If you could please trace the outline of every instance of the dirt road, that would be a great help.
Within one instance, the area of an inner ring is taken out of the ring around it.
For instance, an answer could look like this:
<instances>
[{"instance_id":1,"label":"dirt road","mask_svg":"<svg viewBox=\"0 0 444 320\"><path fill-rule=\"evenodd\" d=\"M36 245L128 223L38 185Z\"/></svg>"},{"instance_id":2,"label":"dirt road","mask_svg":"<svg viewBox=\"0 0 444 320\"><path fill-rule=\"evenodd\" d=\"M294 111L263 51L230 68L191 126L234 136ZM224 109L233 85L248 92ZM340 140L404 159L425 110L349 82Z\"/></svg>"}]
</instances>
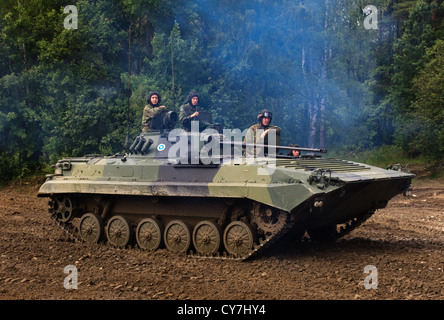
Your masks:
<instances>
[{"instance_id":1,"label":"dirt road","mask_svg":"<svg viewBox=\"0 0 444 320\"><path fill-rule=\"evenodd\" d=\"M126 250L111 248L105 244L93 245L68 241L61 230L52 222L47 211L47 199L37 198L38 182L12 186L0 190L0 300L80 299L207 300L275 300L365 299L375 300L398 299L442 300L444 296L444 184L428 180L414 183L412 197L396 196L385 209L378 211L359 228L334 244L293 243L282 240L275 249L249 262L204 260L172 254L163 249L156 252L146 252L135 248ZM74 274L64 269L75 266L78 278L77 289L65 289L64 280ZM373 271L364 272L366 267Z\"/></svg>"}]
</instances>

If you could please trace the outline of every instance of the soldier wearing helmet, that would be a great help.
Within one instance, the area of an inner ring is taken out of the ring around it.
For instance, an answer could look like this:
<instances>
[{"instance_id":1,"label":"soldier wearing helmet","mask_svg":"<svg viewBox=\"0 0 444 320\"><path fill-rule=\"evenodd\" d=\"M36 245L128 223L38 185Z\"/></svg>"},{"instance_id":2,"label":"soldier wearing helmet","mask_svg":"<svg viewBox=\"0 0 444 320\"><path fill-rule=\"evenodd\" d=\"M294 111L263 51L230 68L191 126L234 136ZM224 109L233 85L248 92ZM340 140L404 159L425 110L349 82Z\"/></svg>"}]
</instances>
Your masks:
<instances>
[{"instance_id":1,"label":"soldier wearing helmet","mask_svg":"<svg viewBox=\"0 0 444 320\"><path fill-rule=\"evenodd\" d=\"M294 157L292 158L297 158L301 155L299 150L293 149L294 150L290 150L287 152L287 156ZM294 148L301 147L297 144L295 144L291 143L290 145L289 143L289 147L292 147Z\"/></svg>"},{"instance_id":2,"label":"soldier wearing helmet","mask_svg":"<svg viewBox=\"0 0 444 320\"><path fill-rule=\"evenodd\" d=\"M187 103L181 106L180 109L179 116L179 120L183 127L186 131L191 131L191 121L198 121L199 111L198 112L199 106L199 95L196 91L191 91L187 97Z\"/></svg>"},{"instance_id":3,"label":"soldier wearing helmet","mask_svg":"<svg viewBox=\"0 0 444 320\"><path fill-rule=\"evenodd\" d=\"M257 117L258 123L250 127L245 137L244 141L248 144L265 144L265 145L269 143L268 139L271 134L275 135L275 144L280 146L280 138L281 128L273 125L271 125L272 116L272 112L267 109L262 109L259 113ZM246 147L247 155L254 149ZM257 155L260 150L258 147L253 154ZM251 150L249 153L249 149Z\"/></svg>"},{"instance_id":4,"label":"soldier wearing helmet","mask_svg":"<svg viewBox=\"0 0 444 320\"><path fill-rule=\"evenodd\" d=\"M161 97L159 93L155 91L150 91L146 98L147 103L148 103L145 107L143 111L142 122L142 132L150 132L152 129L153 119L157 116L167 111L166 106L160 105L161 101Z\"/></svg>"}]
</instances>

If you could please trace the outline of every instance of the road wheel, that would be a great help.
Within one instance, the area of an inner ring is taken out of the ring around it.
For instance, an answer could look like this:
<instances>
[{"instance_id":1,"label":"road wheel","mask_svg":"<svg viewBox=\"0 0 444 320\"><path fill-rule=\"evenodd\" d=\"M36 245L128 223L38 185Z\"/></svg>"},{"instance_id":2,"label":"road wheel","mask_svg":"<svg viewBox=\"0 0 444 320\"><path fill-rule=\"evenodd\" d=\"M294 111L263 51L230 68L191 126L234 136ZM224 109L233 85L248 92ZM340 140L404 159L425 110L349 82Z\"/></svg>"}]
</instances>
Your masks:
<instances>
[{"instance_id":1,"label":"road wheel","mask_svg":"<svg viewBox=\"0 0 444 320\"><path fill-rule=\"evenodd\" d=\"M223 239L225 247L228 253L237 256L243 256L249 253L255 243L256 237L255 233L249 224L239 221L232 221L225 229Z\"/></svg>"},{"instance_id":2,"label":"road wheel","mask_svg":"<svg viewBox=\"0 0 444 320\"><path fill-rule=\"evenodd\" d=\"M132 227L130 222L125 217L119 216L113 216L109 221L106 228L106 235L109 243L114 246L119 247L125 247L130 244L133 238L134 231Z\"/></svg>"},{"instance_id":3,"label":"road wheel","mask_svg":"<svg viewBox=\"0 0 444 320\"><path fill-rule=\"evenodd\" d=\"M79 224L79 230L80 236L83 241L91 243L96 243L103 239L104 235L104 225L103 221L100 216L94 213L85 213L81 218Z\"/></svg>"},{"instance_id":4,"label":"road wheel","mask_svg":"<svg viewBox=\"0 0 444 320\"><path fill-rule=\"evenodd\" d=\"M191 232L189 226L185 223L179 220L172 220L166 227L164 233L164 240L166 248L171 251L179 253L186 253L190 246L191 242Z\"/></svg>"},{"instance_id":5,"label":"road wheel","mask_svg":"<svg viewBox=\"0 0 444 320\"><path fill-rule=\"evenodd\" d=\"M148 218L142 220L138 225L136 231L136 240L140 248L153 251L158 249L162 245L163 227L160 221L154 219Z\"/></svg>"},{"instance_id":6,"label":"road wheel","mask_svg":"<svg viewBox=\"0 0 444 320\"><path fill-rule=\"evenodd\" d=\"M197 224L194 229L192 238L194 247L198 253L205 255L211 255L219 251L222 242L221 240L222 236L220 227L215 223L211 221L202 221Z\"/></svg>"}]
</instances>

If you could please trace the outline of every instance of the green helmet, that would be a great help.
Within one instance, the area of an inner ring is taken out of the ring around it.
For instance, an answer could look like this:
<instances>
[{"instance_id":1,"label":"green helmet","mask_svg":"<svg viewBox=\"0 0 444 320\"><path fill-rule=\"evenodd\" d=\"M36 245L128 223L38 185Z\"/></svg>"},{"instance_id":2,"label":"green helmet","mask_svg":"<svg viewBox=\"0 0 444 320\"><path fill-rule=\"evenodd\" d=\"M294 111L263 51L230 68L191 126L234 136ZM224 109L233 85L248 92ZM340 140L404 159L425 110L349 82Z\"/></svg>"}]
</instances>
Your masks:
<instances>
[{"instance_id":1,"label":"green helmet","mask_svg":"<svg viewBox=\"0 0 444 320\"><path fill-rule=\"evenodd\" d=\"M257 117L258 121L258 123L261 123L263 118L265 117L270 118L270 122L271 124L272 116L272 112L267 109L264 109L260 111Z\"/></svg>"}]
</instances>

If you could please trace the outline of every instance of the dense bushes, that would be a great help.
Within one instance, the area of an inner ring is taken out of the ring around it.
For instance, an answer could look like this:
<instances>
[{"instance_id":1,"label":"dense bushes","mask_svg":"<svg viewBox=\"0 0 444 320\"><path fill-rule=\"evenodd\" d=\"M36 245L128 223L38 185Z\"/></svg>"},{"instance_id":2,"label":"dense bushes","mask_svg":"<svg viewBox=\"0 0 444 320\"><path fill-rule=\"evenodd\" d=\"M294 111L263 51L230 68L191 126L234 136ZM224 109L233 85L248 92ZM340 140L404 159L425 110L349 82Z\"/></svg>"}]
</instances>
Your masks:
<instances>
[{"instance_id":1,"label":"dense bushes","mask_svg":"<svg viewBox=\"0 0 444 320\"><path fill-rule=\"evenodd\" d=\"M149 0L134 1L2 0L0 9L0 179L5 180L31 173L47 162L52 163L61 156L121 152L128 123L133 137L140 131L141 114L147 92L154 89L160 92L168 109L177 110L190 90L200 91L204 108L212 112L215 119L227 127L244 129L254 123L258 111L266 107L274 112L273 123L284 128L282 142L333 149L352 148L363 150L385 145L394 145L412 157L421 156L436 161L441 160L444 152L443 17L443 1L374 1L379 17L378 30L363 28L365 1L248 1L179 1ZM65 5L76 5L79 17L78 29L64 29ZM129 106L129 124L126 118Z\"/></svg>"}]
</instances>

